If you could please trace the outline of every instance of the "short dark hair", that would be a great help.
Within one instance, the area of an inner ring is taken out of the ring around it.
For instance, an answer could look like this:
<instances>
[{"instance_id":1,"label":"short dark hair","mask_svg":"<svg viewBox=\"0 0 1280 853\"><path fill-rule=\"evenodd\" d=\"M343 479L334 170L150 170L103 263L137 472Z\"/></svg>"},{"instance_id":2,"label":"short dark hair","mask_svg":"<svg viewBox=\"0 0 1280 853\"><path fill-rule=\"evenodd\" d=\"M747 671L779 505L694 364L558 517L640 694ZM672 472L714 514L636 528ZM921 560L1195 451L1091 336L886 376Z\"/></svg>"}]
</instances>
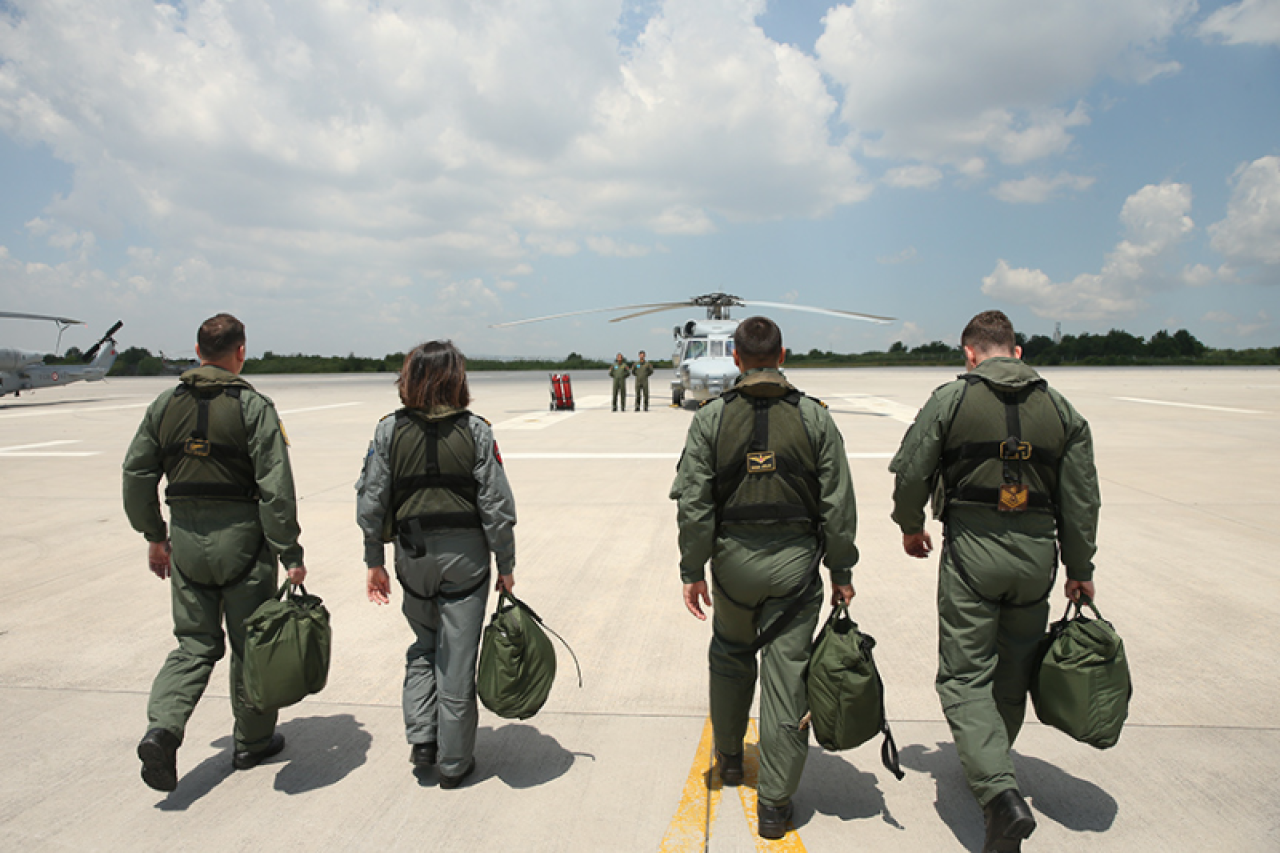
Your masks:
<instances>
[{"instance_id":1,"label":"short dark hair","mask_svg":"<svg viewBox=\"0 0 1280 853\"><path fill-rule=\"evenodd\" d=\"M416 347L406 355L397 383L401 400L406 407L425 410L440 407L463 409L469 405L470 399L466 376L466 361L464 355L448 340L426 342Z\"/></svg>"},{"instance_id":2,"label":"short dark hair","mask_svg":"<svg viewBox=\"0 0 1280 853\"><path fill-rule=\"evenodd\" d=\"M1006 352L1012 355L1017 345L1013 324L1004 313L998 310L989 310L978 314L968 324L961 335L961 345L971 347L978 353Z\"/></svg>"},{"instance_id":3,"label":"short dark hair","mask_svg":"<svg viewBox=\"0 0 1280 853\"><path fill-rule=\"evenodd\" d=\"M744 364L751 366L766 366L776 364L782 356L782 338L780 328L769 318L761 316L755 316L742 320L733 334L735 350Z\"/></svg>"},{"instance_id":4,"label":"short dark hair","mask_svg":"<svg viewBox=\"0 0 1280 853\"><path fill-rule=\"evenodd\" d=\"M245 327L236 317L226 313L220 313L204 321L197 333L197 343L202 359L208 361L216 361L231 355L246 342Z\"/></svg>"}]
</instances>

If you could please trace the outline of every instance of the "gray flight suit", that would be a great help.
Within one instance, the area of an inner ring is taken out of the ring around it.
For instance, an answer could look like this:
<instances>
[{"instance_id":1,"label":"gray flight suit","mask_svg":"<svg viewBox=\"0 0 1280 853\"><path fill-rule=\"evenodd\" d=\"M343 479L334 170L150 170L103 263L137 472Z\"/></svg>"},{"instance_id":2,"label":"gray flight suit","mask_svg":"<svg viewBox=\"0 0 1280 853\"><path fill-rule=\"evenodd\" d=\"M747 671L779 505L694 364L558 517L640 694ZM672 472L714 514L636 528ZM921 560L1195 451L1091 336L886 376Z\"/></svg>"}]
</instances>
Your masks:
<instances>
[{"instance_id":1,"label":"gray flight suit","mask_svg":"<svg viewBox=\"0 0 1280 853\"><path fill-rule=\"evenodd\" d=\"M123 504L131 525L150 542L172 541L170 582L174 628L179 647L169 654L153 683L148 706L148 729L163 728L182 740L186 723L205 689L216 662L223 657L228 639L231 647L230 683L235 750L255 752L266 748L275 729L277 713L255 713L245 698L241 674L246 618L277 592L277 558L288 568L303 566L293 478L288 455L288 442L272 402L233 373L208 365L185 372L180 381L194 387L241 385L240 403L248 450L259 495L256 501L186 499L170 501L170 525L166 527L156 490L165 471L160 426L176 390L165 391L150 405L130 446L123 465Z\"/></svg>"},{"instance_id":2,"label":"gray flight suit","mask_svg":"<svg viewBox=\"0 0 1280 853\"><path fill-rule=\"evenodd\" d=\"M718 439L724 402L720 398L702 406L693 417L670 495L677 503L682 581L687 584L706 580L705 567L710 560L714 601L711 642L709 647L710 705L716 748L727 755L741 755L757 676L757 661L750 648L760 629L769 625L790 603L808 573L819 542L811 526L788 524L734 525L732 529L717 529L714 487ZM761 651L760 754L758 801L771 806L784 806L797 790L807 755L808 731L797 726L808 710L804 675L824 596L820 584L810 586L805 606L787 628ZM825 407L811 398L801 398L798 410L816 461L819 490L818 512L826 549L825 560L833 584L849 585L857 559L855 497L842 437ZM754 369L743 375L733 387L748 393L768 384L778 393L790 387L778 369Z\"/></svg>"},{"instance_id":3,"label":"gray flight suit","mask_svg":"<svg viewBox=\"0 0 1280 853\"><path fill-rule=\"evenodd\" d=\"M486 610L491 552L500 575L511 575L515 566L514 526L516 519L514 500L489 423L482 418L469 413L467 425L475 444L474 476L477 486L476 501L481 527L424 531L425 554L412 557L398 541L395 550L395 570L405 591L402 610L417 639L408 647L402 699L407 740L411 744L438 743L438 771L445 776L459 776L472 760L478 723L475 676L480 638ZM364 535L365 562L368 567L385 566L384 521L393 510L391 450L396 421L390 415L378 424L358 481L357 522ZM429 414L433 420L456 414L456 409L440 409Z\"/></svg>"},{"instance_id":4,"label":"gray flight suit","mask_svg":"<svg viewBox=\"0 0 1280 853\"><path fill-rule=\"evenodd\" d=\"M625 411L627 394L626 381L632 370L625 362L619 363L615 362L610 368L609 374L613 381L612 388L612 408L615 412L620 408Z\"/></svg>"},{"instance_id":5,"label":"gray flight suit","mask_svg":"<svg viewBox=\"0 0 1280 853\"><path fill-rule=\"evenodd\" d=\"M1061 449L1050 509L1000 512L995 506L947 499L942 459L967 384L963 377L936 389L905 436L889 470L896 475L892 518L907 536L924 530L924 505L933 496L935 517L945 518L946 530L938 581L939 657L936 687L972 792L981 806L1017 784L1009 752L1021 726L1039 642L1045 633L1058 547L1069 579L1091 581L1100 499L1089 425L1057 391L1045 389L1060 420ZM1041 380L1034 370L1015 358L993 357L980 362L971 375L988 378L998 389L1015 392ZM1008 436L1003 413L995 411L989 433L974 440L1002 441Z\"/></svg>"},{"instance_id":6,"label":"gray flight suit","mask_svg":"<svg viewBox=\"0 0 1280 853\"><path fill-rule=\"evenodd\" d=\"M641 399L643 396L643 408L647 411L649 407L649 377L655 372L652 363L645 361L637 361L632 368L632 373L635 379L635 411L641 411Z\"/></svg>"}]
</instances>

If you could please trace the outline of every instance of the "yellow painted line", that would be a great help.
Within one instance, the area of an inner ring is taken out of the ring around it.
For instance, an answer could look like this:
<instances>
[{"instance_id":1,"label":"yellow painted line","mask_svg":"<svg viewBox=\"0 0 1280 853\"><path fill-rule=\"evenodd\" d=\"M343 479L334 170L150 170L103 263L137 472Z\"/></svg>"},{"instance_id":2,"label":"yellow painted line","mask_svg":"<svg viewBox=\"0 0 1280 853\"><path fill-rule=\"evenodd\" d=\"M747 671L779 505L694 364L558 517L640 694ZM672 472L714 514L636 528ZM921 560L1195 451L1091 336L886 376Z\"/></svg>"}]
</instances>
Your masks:
<instances>
[{"instance_id":1,"label":"yellow painted line","mask_svg":"<svg viewBox=\"0 0 1280 853\"><path fill-rule=\"evenodd\" d=\"M721 787L718 774L711 771L713 746L713 730L708 717L684 789L682 798L660 847L660 853L689 853L706 850L710 827L714 822L721 795Z\"/></svg>"},{"instance_id":2,"label":"yellow painted line","mask_svg":"<svg viewBox=\"0 0 1280 853\"><path fill-rule=\"evenodd\" d=\"M707 719L678 807L660 847L660 853L691 853L708 849L722 792L722 784L717 771L713 769L714 740L711 722ZM758 726L754 718L749 724L744 745L744 781L738 790L749 832L759 853L805 853L806 848L793 827L782 840L771 841L757 836L756 790L759 768Z\"/></svg>"}]
</instances>

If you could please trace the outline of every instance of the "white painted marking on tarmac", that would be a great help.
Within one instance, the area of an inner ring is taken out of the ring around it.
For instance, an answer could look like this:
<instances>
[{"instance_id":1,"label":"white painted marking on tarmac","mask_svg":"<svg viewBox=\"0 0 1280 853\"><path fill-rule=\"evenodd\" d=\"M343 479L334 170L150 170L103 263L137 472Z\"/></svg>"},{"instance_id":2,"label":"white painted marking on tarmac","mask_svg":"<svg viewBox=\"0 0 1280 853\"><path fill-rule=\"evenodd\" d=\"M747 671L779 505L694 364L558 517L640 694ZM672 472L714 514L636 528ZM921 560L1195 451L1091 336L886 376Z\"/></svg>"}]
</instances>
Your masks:
<instances>
[{"instance_id":1,"label":"white painted marking on tarmac","mask_svg":"<svg viewBox=\"0 0 1280 853\"><path fill-rule=\"evenodd\" d=\"M84 457L97 455L102 451L41 451L35 449L78 443L82 440L55 440L46 442L0 448L0 456L7 457Z\"/></svg>"},{"instance_id":2,"label":"white painted marking on tarmac","mask_svg":"<svg viewBox=\"0 0 1280 853\"><path fill-rule=\"evenodd\" d=\"M107 411L129 409L144 408L151 403L144 402L131 404L85 408L44 408L2 413L0 419L6 419L65 414L72 414L93 413Z\"/></svg>"},{"instance_id":3,"label":"white painted marking on tarmac","mask_svg":"<svg viewBox=\"0 0 1280 853\"><path fill-rule=\"evenodd\" d=\"M892 459L894 454L887 452L850 452L845 455L850 459Z\"/></svg>"},{"instance_id":4,"label":"white painted marking on tarmac","mask_svg":"<svg viewBox=\"0 0 1280 853\"><path fill-rule=\"evenodd\" d=\"M1117 397L1113 399L1124 401L1154 405L1185 408L1214 411L1229 413L1252 414L1266 414L1262 411L1246 409L1196 404L1140 398L1126 397Z\"/></svg>"},{"instance_id":5,"label":"white painted marking on tarmac","mask_svg":"<svg viewBox=\"0 0 1280 853\"><path fill-rule=\"evenodd\" d=\"M907 424L912 424L915 420L917 409L884 398L867 395L847 395L842 398L844 402L858 410L889 417L894 420Z\"/></svg>"},{"instance_id":6,"label":"white painted marking on tarmac","mask_svg":"<svg viewBox=\"0 0 1280 853\"><path fill-rule=\"evenodd\" d=\"M349 402L302 408L286 410L282 410L278 413L282 415L287 415L332 409L363 405L363 402Z\"/></svg>"},{"instance_id":7,"label":"white painted marking on tarmac","mask_svg":"<svg viewBox=\"0 0 1280 853\"><path fill-rule=\"evenodd\" d=\"M503 459L530 460L674 460L680 458L678 453L602 453L579 452L519 452L503 454Z\"/></svg>"}]
</instances>

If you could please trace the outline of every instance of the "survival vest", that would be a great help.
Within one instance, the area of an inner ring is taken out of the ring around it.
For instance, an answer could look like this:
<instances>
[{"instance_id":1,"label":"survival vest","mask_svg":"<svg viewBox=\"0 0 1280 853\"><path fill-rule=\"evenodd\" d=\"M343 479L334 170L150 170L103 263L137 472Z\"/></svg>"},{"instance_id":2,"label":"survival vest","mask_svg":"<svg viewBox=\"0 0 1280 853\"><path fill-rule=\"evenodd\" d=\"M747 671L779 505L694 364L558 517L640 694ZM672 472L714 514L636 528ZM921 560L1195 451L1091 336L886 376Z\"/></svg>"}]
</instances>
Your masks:
<instances>
[{"instance_id":1,"label":"survival vest","mask_svg":"<svg viewBox=\"0 0 1280 853\"><path fill-rule=\"evenodd\" d=\"M163 454L162 466L168 483L165 494L167 503L183 500L218 500L257 501L260 497L248 448L248 437L242 413L241 395L248 385L238 384L199 386L183 382L174 392L164 411L159 428L159 441Z\"/></svg>"},{"instance_id":2,"label":"survival vest","mask_svg":"<svg viewBox=\"0 0 1280 853\"><path fill-rule=\"evenodd\" d=\"M477 505L477 486L473 472L476 456L474 439L468 424L470 413L465 410L441 419L429 420L420 410L402 409L395 413L395 423L390 452L392 505L383 529L384 542L396 536L412 557L423 555L422 532L429 529L482 527Z\"/></svg>"},{"instance_id":3,"label":"survival vest","mask_svg":"<svg viewBox=\"0 0 1280 853\"><path fill-rule=\"evenodd\" d=\"M964 375L966 383L946 437L939 465L945 497L944 512L953 505L980 505L1007 512L1037 511L1054 513L1059 464L1066 442L1066 427L1042 379L1014 391L995 387L984 377L971 373Z\"/></svg>"},{"instance_id":4,"label":"survival vest","mask_svg":"<svg viewBox=\"0 0 1280 853\"><path fill-rule=\"evenodd\" d=\"M734 389L722 394L723 408L716 443L714 492L717 526L745 524L798 524L817 529L820 524L820 488L818 480L816 455L802 420L799 405L804 394L789 386L781 396L761 396Z\"/></svg>"}]
</instances>

